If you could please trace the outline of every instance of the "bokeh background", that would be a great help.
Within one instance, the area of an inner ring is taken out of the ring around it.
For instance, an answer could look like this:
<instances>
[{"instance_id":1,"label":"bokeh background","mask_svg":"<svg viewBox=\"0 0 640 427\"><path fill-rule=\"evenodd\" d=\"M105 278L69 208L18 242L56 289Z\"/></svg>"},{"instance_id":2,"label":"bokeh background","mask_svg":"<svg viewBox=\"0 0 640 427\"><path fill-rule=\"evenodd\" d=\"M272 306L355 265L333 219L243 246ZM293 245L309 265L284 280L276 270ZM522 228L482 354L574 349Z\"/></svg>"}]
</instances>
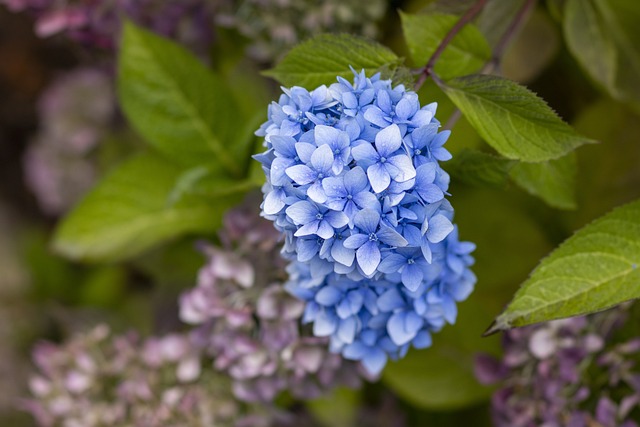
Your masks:
<instances>
[{"instance_id":1,"label":"bokeh background","mask_svg":"<svg viewBox=\"0 0 640 427\"><path fill-rule=\"evenodd\" d=\"M204 236L184 236L122 263L87 264L70 261L51 251L50 238L59 220L104 173L143 145L118 110L114 79L114 68L122 9L108 19L101 15L108 7L89 8L93 21L77 30L71 16L46 16L48 2L0 0L0 426L34 426L33 418L21 409L21 400L29 395L27 381L34 369L30 354L35 343L44 339L58 342L103 322L119 333L133 329L143 335L160 334L181 329L176 302L183 291L193 286L204 259L194 246ZM458 324L439 335L430 351L412 352L404 362L389 365L384 381L368 385L358 394L343 390L325 405L337 414L334 420L321 419L327 408L321 401L308 423L350 424L354 405L361 407L360 425L417 426L491 425L488 402L493 389L478 383L474 375L474 360L479 353L501 354L500 337L479 338L541 258L578 229L617 206L640 196L640 121L636 110L614 99L586 75L569 52L561 33L559 1L539 2L503 58L502 74L530 87L581 133L601 142L577 149L577 171L571 192L575 191L576 209L555 209L508 181L485 186L457 180L454 173L451 192L462 239L476 242L477 289L467 302L460 304ZM434 6L425 0L368 1L365 8L360 1L330 2L334 10L315 2L245 0L240 2L188 1L181 7L152 7L152 1L143 2L132 19L185 45L215 69L230 74L241 68L236 80L251 90L262 105L277 96L278 85L258 73L271 66L296 42L323 31L350 32L378 39L402 56L409 57L401 32L397 9L412 13ZM456 123L447 147L455 155L465 148L489 149L463 118ZM439 119L444 123L456 110L433 83L427 83L420 92L421 102L439 101ZM468 0L438 3L438 9L456 14L466 9ZM344 410L337 402L350 402Z\"/></svg>"}]
</instances>

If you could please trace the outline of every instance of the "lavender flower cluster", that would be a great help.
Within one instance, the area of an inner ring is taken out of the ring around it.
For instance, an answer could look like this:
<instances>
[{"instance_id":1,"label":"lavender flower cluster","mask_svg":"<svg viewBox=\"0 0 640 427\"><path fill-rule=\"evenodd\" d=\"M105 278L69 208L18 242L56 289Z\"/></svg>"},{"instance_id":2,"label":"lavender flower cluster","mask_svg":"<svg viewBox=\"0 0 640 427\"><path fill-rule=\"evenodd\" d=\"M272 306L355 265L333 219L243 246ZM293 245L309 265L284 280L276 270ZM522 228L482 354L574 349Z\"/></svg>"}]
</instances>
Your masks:
<instances>
[{"instance_id":1,"label":"lavender flower cluster","mask_svg":"<svg viewBox=\"0 0 640 427\"><path fill-rule=\"evenodd\" d=\"M64 33L72 40L88 47L111 50L115 47L123 18L125 17L155 32L174 39L191 47L200 53L204 53L211 43L213 38L211 23L219 1L185 0L170 2L159 0L115 0L111 1L89 0L64 1L60 2L45 0L0 0L0 4L5 4L12 12L29 12L35 19L35 31L38 36L47 37Z\"/></svg>"},{"instance_id":2,"label":"lavender flower cluster","mask_svg":"<svg viewBox=\"0 0 640 427\"><path fill-rule=\"evenodd\" d=\"M112 81L108 74L96 68L78 68L58 78L48 87L39 100L38 111L40 126L24 157L25 183L35 195L42 210L47 214L56 215L63 213L83 195L94 184L96 176L96 161L92 157L101 141L113 126L117 115Z\"/></svg>"},{"instance_id":3,"label":"lavender flower cluster","mask_svg":"<svg viewBox=\"0 0 640 427\"><path fill-rule=\"evenodd\" d=\"M476 360L476 375L481 382L487 384L499 383L502 387L493 395L492 408L494 423L497 427L569 426L574 427L637 427L640 413L640 367L637 363L640 355L640 337L618 339L616 334L628 321L627 310L618 308L604 313L590 316L554 321L531 327L511 330L505 333L503 343L504 355L501 361L487 355L479 355Z\"/></svg>"},{"instance_id":4,"label":"lavender flower cluster","mask_svg":"<svg viewBox=\"0 0 640 427\"><path fill-rule=\"evenodd\" d=\"M86 334L78 336L61 346L45 342L37 346L34 352L34 359L40 374L31 378L30 387L35 399L24 402L23 406L32 413L40 426L91 427L108 426L141 427L217 425L234 426L243 416L240 405L227 393L228 385L223 377L215 375L213 370L201 370L201 345L191 336L182 334L142 340L134 334L114 336L104 324ZM264 423L247 425L269 425Z\"/></svg>"},{"instance_id":5,"label":"lavender flower cluster","mask_svg":"<svg viewBox=\"0 0 640 427\"><path fill-rule=\"evenodd\" d=\"M240 208L227 214L225 231L221 236L226 246L225 250L209 246L204 249L209 258L207 265L201 269L196 287L182 296L180 303L181 318L185 322L197 326L194 330L206 344L207 354L213 358L215 368L228 374L233 380L233 389L235 396L244 401L271 401L280 391L287 390L295 397L307 399L318 397L321 393L340 385L355 387L360 384L357 365L343 360L339 355L327 353L327 339L306 336L301 332L299 324L305 305L284 291L283 282L286 277L277 242L280 236L267 221L260 219L257 212Z\"/></svg>"},{"instance_id":6,"label":"lavender flower cluster","mask_svg":"<svg viewBox=\"0 0 640 427\"><path fill-rule=\"evenodd\" d=\"M452 224L453 208L445 198L450 178L438 163L452 157L443 146L451 132L437 132L440 124L434 117L437 105L433 103L421 108L417 94L376 75L368 79L363 72L356 74L353 84L342 78L329 87L322 86L310 92L300 87L285 89L280 99L269 107L268 120L256 134L265 137L266 152L256 157L262 164L267 180L264 188L263 216L273 221L285 238L283 253L290 261L288 290L306 303L303 321L312 323L315 336L330 337L330 350L350 359L359 360L374 376L382 370L388 358L402 358L412 344L416 349L431 346L431 333L456 320L456 301L465 300L477 280L471 271L473 243L459 242L456 227Z\"/></svg>"}]
</instances>

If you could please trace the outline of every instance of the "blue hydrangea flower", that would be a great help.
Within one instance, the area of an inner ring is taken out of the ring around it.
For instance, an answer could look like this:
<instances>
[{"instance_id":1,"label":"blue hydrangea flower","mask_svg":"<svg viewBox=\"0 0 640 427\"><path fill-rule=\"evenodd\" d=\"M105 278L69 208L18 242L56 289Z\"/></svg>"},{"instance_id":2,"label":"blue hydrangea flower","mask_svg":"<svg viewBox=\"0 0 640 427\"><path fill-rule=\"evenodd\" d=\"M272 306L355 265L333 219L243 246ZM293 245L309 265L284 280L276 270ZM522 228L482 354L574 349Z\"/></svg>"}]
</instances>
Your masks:
<instances>
[{"instance_id":1,"label":"blue hydrangea flower","mask_svg":"<svg viewBox=\"0 0 640 427\"><path fill-rule=\"evenodd\" d=\"M360 361L371 374L378 375L388 360L403 357L410 347L425 348L431 346L431 335L448 323L454 323L457 313L456 303L468 297L477 279L471 271L473 244L459 241L457 228L453 223L453 208L447 199L449 176L438 163L452 158L444 146L450 131L438 131L440 124L435 118L436 103L421 107L416 94L377 75L369 78L355 72L354 83L338 76L338 82L328 87L322 86L310 92L298 87L285 90L278 103L271 103L268 120L256 134L265 137L266 152L255 157L261 163L267 179L263 189L262 215L271 220L284 236L283 256L290 259L288 291L306 303L303 322L312 323L315 336L330 338L330 349L346 358Z\"/></svg>"}]
</instances>

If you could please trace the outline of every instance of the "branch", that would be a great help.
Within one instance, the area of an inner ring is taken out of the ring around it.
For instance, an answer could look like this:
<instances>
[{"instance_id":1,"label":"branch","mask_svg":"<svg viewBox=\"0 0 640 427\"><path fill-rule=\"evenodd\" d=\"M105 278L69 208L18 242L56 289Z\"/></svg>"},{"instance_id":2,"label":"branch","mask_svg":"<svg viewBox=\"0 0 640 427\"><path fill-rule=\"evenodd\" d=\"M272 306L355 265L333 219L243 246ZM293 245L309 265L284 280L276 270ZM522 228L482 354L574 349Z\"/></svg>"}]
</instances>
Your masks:
<instances>
[{"instance_id":1,"label":"branch","mask_svg":"<svg viewBox=\"0 0 640 427\"><path fill-rule=\"evenodd\" d=\"M492 74L499 67L504 55L512 40L518 33L525 22L530 12L536 4L537 0L526 0L523 5L518 11L508 27L497 43L493 51L491 59L487 61L478 74ZM460 111L457 108L444 125L444 129L451 129L461 117Z\"/></svg>"},{"instance_id":2,"label":"branch","mask_svg":"<svg viewBox=\"0 0 640 427\"><path fill-rule=\"evenodd\" d=\"M474 5L466 11L442 40L424 67L420 70L420 76L415 86L415 91L418 91L427 79L431 75L435 64L446 48L454 38L464 27L468 23L479 14L487 2L489 0L478 0Z\"/></svg>"}]
</instances>

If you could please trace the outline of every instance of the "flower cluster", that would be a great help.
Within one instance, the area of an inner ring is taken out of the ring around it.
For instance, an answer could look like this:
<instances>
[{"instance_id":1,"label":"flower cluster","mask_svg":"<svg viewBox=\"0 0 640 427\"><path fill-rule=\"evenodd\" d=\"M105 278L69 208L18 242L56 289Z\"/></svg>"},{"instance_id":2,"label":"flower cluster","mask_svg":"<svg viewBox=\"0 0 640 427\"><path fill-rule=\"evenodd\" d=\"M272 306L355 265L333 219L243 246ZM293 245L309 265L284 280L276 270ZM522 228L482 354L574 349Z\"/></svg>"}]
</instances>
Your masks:
<instances>
[{"instance_id":1,"label":"flower cluster","mask_svg":"<svg viewBox=\"0 0 640 427\"><path fill-rule=\"evenodd\" d=\"M29 12L35 19L35 31L38 36L45 37L63 33L76 42L91 48L114 49L123 19L125 17L155 32L177 40L204 54L212 41L211 23L219 1L195 0L184 0L177 2L168 2L160 0L115 0L111 1L81 0L59 2L47 0L0 0L0 4L4 4L11 10L17 12Z\"/></svg>"},{"instance_id":2,"label":"flower cluster","mask_svg":"<svg viewBox=\"0 0 640 427\"><path fill-rule=\"evenodd\" d=\"M506 332L503 341L504 355L501 361L487 355L479 355L476 360L476 377L485 384L500 383L502 387L493 395L492 410L495 425L499 427L569 426L576 427L600 426L605 427L638 427L637 420L640 413L640 371L637 362L640 355L640 341L634 328L635 337L618 339L618 333L625 324L628 313L623 309L615 309L601 314L556 321Z\"/></svg>"},{"instance_id":3,"label":"flower cluster","mask_svg":"<svg viewBox=\"0 0 640 427\"><path fill-rule=\"evenodd\" d=\"M181 334L168 335L161 338L139 339L135 334L113 335L104 324L86 334L80 335L62 345L43 342L36 347L33 358L40 372L30 380L30 388L35 398L22 404L31 412L41 426L92 427L116 425L126 427L194 426L211 425L230 426L234 425L261 426L269 425L262 417L259 422L248 422L255 414L243 414L241 406L228 393L228 384L223 377L217 376L210 370L201 370L202 347L193 336ZM236 424L245 417L247 422L243 424Z\"/></svg>"},{"instance_id":4,"label":"flower cluster","mask_svg":"<svg viewBox=\"0 0 640 427\"><path fill-rule=\"evenodd\" d=\"M224 250L208 246L204 249L210 260L201 270L196 287L183 295L180 304L182 321L197 326L194 330L206 344L207 353L214 361L214 367L230 375L233 380L233 390L237 398L246 401L271 401L281 390L288 390L293 396L307 399L317 397L323 392L341 384L354 387L360 384L357 366L326 350L327 340L301 334L299 323L305 306L285 291L283 284L286 277L283 260L279 255L278 234L268 222L258 217L258 213L240 209L232 210L226 217L226 228L220 239L228 246Z\"/></svg>"},{"instance_id":5,"label":"flower cluster","mask_svg":"<svg viewBox=\"0 0 640 427\"><path fill-rule=\"evenodd\" d=\"M276 59L297 43L313 35L329 32L337 33L342 32L360 34L373 38L378 34L376 23L384 16L387 5L385 0L371 0L363 8L360 0L240 0L235 3L233 8L229 8L223 13L216 16L216 22L222 26L234 28L251 41L247 53L258 60L269 61Z\"/></svg>"},{"instance_id":6,"label":"flower cluster","mask_svg":"<svg viewBox=\"0 0 640 427\"><path fill-rule=\"evenodd\" d=\"M96 172L96 162L90 157L113 124L116 116L116 106L111 78L105 73L95 68L78 68L54 81L41 96L38 108L40 127L24 157L25 182L36 196L43 211L49 214L54 215L64 212L94 184Z\"/></svg>"},{"instance_id":7,"label":"flower cluster","mask_svg":"<svg viewBox=\"0 0 640 427\"><path fill-rule=\"evenodd\" d=\"M307 303L303 320L312 323L315 336L330 337L330 349L348 358L361 361L371 374L379 373L389 358L402 357L410 346L425 348L431 344L431 334L456 319L456 302L465 299L473 289L475 277L471 271L473 244L459 241L456 227L452 224L453 208L445 198L450 178L438 163L452 158L444 146L450 131L438 132L440 124L435 118L436 103L420 108L417 94L376 75L370 78L356 72L353 84L342 78L329 87L322 86L310 92L300 87L285 89L279 101L269 107L268 120L256 134L265 136L266 152L256 157L262 164L267 177L264 191L263 213L285 237L283 254L294 262L288 267L291 278L287 290Z\"/></svg>"}]
</instances>

